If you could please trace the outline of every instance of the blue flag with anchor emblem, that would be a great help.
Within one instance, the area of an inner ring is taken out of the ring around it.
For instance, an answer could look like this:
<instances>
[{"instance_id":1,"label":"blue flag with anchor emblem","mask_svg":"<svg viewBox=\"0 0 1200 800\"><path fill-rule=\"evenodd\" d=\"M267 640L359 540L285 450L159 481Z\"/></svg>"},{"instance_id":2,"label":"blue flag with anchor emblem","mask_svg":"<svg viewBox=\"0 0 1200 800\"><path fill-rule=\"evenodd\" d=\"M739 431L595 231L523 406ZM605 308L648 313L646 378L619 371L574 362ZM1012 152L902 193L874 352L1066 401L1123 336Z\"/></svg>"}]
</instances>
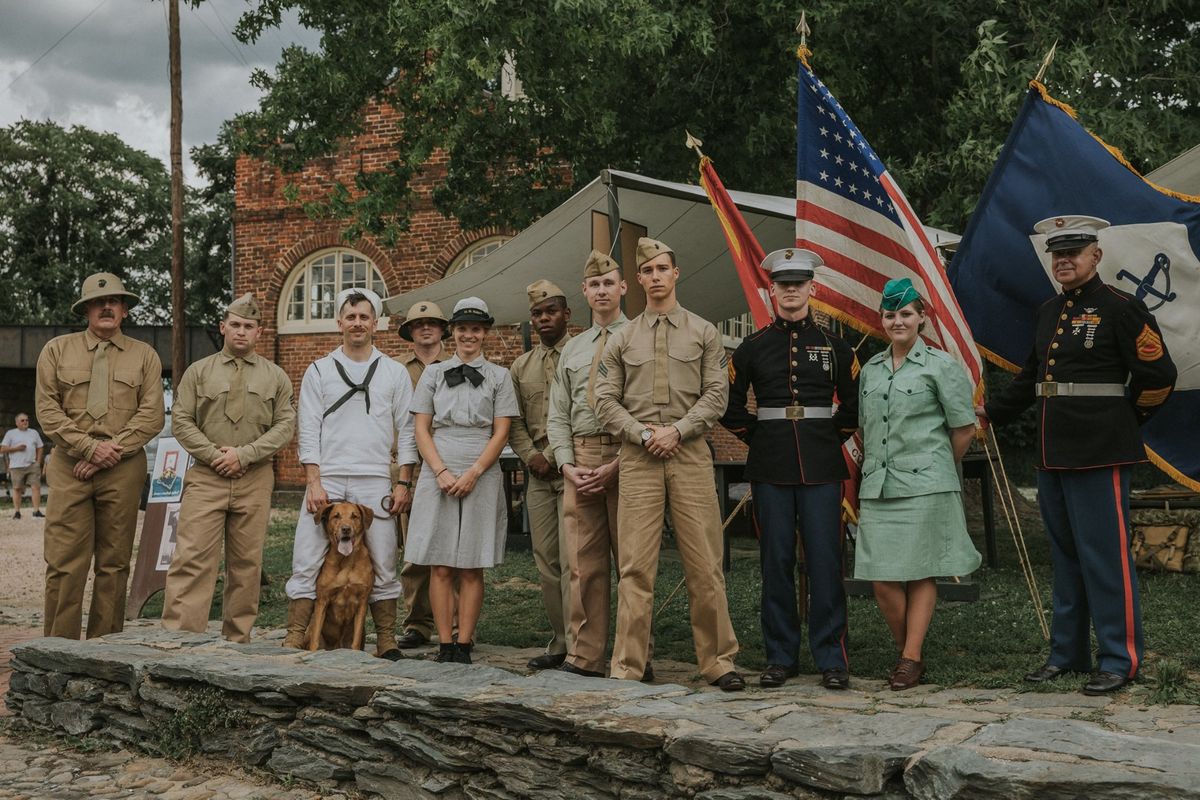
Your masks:
<instances>
[{"instance_id":1,"label":"blue flag with anchor emblem","mask_svg":"<svg viewBox=\"0 0 1200 800\"><path fill-rule=\"evenodd\" d=\"M1099 235L1103 257L1098 270L1104 282L1140 298L1155 315L1179 375L1174 394L1142 430L1150 459L1177 481L1200 491L1200 199L1163 189L1143 179L1120 155L1081 126L1067 107L1051 98L1040 84L1033 83L976 208L949 270L951 285L983 355L1015 372L1025 361L1033 344L1035 309L1058 291L1043 244L1045 237L1033 233L1034 222L1066 213L1101 217L1112 224Z\"/></svg>"}]
</instances>

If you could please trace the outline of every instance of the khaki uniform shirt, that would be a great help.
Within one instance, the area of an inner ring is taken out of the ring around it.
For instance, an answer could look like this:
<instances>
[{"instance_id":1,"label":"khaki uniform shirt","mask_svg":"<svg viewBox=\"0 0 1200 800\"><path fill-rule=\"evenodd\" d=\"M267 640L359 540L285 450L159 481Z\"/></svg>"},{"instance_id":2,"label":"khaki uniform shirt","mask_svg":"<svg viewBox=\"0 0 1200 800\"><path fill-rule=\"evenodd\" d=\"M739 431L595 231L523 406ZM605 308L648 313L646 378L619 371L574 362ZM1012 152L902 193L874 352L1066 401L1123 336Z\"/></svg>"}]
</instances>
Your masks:
<instances>
[{"instance_id":1,"label":"khaki uniform shirt","mask_svg":"<svg viewBox=\"0 0 1200 800\"><path fill-rule=\"evenodd\" d=\"M199 462L208 465L220 455L220 447L235 447L242 468L269 459L290 441L295 431L296 415L292 383L280 367L255 353L239 359L225 349L191 365L183 374L174 400L172 434ZM237 361L241 361L246 389L243 414L239 421L233 421L226 415L226 404Z\"/></svg>"},{"instance_id":2,"label":"khaki uniform shirt","mask_svg":"<svg viewBox=\"0 0 1200 800\"><path fill-rule=\"evenodd\" d=\"M94 355L101 340L89 330L53 338L41 351L36 369L36 405L38 422L45 434L72 458L88 460L101 440L110 440L122 447L122 458L131 457L163 429L164 422L161 360L151 346L120 333L111 338L108 351L109 405L107 412L95 421L86 411Z\"/></svg>"},{"instance_id":3,"label":"khaki uniform shirt","mask_svg":"<svg viewBox=\"0 0 1200 800\"><path fill-rule=\"evenodd\" d=\"M508 442L516 454L526 465L537 454L542 454L554 468L557 464L547 436L547 421L549 409L549 392L563 349L571 338L569 334L565 334L554 346L549 348L539 342L534 348L516 359L510 369L522 416L513 419Z\"/></svg>"},{"instance_id":4,"label":"khaki uniform shirt","mask_svg":"<svg viewBox=\"0 0 1200 800\"><path fill-rule=\"evenodd\" d=\"M611 337L599 366L595 394L597 416L608 432L632 443L641 445L641 434L647 423L672 424L678 429L683 441L702 436L715 425L725 411L728 399L727 356L717 329L706 320L676 304L661 323L655 312L644 312ZM666 354L669 401L665 404L654 404L653 399L657 359L655 346L656 324L667 324Z\"/></svg>"},{"instance_id":5,"label":"khaki uniform shirt","mask_svg":"<svg viewBox=\"0 0 1200 800\"><path fill-rule=\"evenodd\" d=\"M394 359L404 366L408 372L415 390L427 365L414 351ZM431 363L440 363L448 360L450 356L443 345L437 355ZM421 457L417 452L417 462L414 467L410 478L414 483L420 472ZM393 463L391 472L393 483L397 482L400 478L399 468L401 465ZM393 448L393 461L397 457L395 442Z\"/></svg>"},{"instance_id":6,"label":"khaki uniform shirt","mask_svg":"<svg viewBox=\"0 0 1200 800\"><path fill-rule=\"evenodd\" d=\"M595 436L605 432L594 410L588 403L588 383L593 359L604 327L594 325L586 331L575 337L563 348L555 378L550 391L550 405L547 423L547 431L550 445L558 465L575 463L573 437ZM607 327L610 338L630 322L623 313Z\"/></svg>"}]
</instances>

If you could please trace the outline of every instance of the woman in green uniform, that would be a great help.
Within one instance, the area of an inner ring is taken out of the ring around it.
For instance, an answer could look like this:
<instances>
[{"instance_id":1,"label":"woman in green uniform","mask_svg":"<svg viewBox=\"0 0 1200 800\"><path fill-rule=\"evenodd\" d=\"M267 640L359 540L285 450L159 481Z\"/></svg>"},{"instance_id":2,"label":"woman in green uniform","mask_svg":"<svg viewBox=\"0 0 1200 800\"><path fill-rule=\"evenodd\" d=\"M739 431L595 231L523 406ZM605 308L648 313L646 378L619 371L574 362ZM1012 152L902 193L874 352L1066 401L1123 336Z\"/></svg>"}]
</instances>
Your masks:
<instances>
[{"instance_id":1,"label":"woman in green uniform","mask_svg":"<svg viewBox=\"0 0 1200 800\"><path fill-rule=\"evenodd\" d=\"M881 305L882 326L890 340L890 348L868 360L861 373L859 416L863 431L864 461L860 492L860 527L856 545L855 578L873 580L876 599L900 652L888 683L894 691L916 686L924 672L922 648L936 602L935 576L968 575L982 562L967 533L956 463L968 449L975 426L971 386L964 368L944 352L926 345L920 337L926 318L924 303L908 278L889 281L884 287Z\"/></svg>"}]
</instances>

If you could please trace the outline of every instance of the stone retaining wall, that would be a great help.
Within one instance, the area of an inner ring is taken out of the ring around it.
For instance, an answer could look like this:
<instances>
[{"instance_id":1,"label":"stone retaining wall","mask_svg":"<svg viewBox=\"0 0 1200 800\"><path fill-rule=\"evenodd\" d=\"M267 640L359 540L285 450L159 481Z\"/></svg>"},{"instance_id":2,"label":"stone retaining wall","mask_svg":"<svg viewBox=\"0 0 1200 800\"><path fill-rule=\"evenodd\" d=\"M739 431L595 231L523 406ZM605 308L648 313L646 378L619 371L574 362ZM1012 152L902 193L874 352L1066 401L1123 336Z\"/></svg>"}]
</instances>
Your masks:
<instances>
[{"instance_id":1,"label":"stone retaining wall","mask_svg":"<svg viewBox=\"0 0 1200 800\"><path fill-rule=\"evenodd\" d=\"M15 648L8 705L24 724L61 734L100 737L156 753L191 735L205 753L263 767L281 777L397 798L698 798L720 800L869 796L934 798L1105 797L1200 797L1200 747L1111 732L1084 721L1013 718L981 725L964 714L878 709L868 697L801 686L782 692L732 695L544 672L529 678L486 666L445 665L411 658L393 664L352 651L306 654L265 643L232 646L209 635L183 635L143 629L87 642L42 638ZM1040 759L1035 750L1049 740L1056 752Z\"/></svg>"}]
</instances>

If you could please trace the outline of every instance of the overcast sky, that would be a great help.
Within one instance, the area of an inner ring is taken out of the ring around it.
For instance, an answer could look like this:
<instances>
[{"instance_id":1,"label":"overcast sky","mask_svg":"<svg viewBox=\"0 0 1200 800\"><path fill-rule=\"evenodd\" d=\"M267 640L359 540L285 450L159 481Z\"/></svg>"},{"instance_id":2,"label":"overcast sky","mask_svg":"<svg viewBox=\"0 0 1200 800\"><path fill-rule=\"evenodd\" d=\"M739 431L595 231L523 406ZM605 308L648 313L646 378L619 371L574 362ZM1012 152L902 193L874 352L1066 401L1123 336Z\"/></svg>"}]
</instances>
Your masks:
<instances>
[{"instance_id":1,"label":"overcast sky","mask_svg":"<svg viewBox=\"0 0 1200 800\"><path fill-rule=\"evenodd\" d=\"M66 127L75 124L114 133L129 144L169 163L169 90L166 3L147 0L0 0L0 126L7 126L22 118L50 119ZM270 31L254 46L241 45L231 34L247 0L207 0L197 10L180 3L183 92L183 139L187 180L195 184L195 172L186 160L188 148L215 140L222 121L256 106L259 93L249 83L250 71L258 66L272 71L282 47L293 42L315 49L319 37L287 18L281 29Z\"/></svg>"}]
</instances>

